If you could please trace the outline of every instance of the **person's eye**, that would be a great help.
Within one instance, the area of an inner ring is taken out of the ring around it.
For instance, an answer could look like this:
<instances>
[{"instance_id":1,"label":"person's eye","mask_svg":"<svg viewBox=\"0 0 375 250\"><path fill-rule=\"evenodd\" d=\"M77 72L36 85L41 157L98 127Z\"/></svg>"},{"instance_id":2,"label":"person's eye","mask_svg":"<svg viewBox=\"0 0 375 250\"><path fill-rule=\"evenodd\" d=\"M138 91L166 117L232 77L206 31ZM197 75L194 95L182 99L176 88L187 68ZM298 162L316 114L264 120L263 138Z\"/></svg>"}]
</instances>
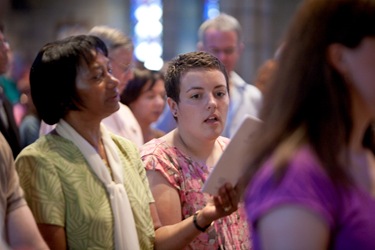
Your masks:
<instances>
[{"instance_id":1,"label":"person's eye","mask_svg":"<svg viewBox=\"0 0 375 250\"><path fill-rule=\"evenodd\" d=\"M102 72L103 71L99 72L93 76L93 79L96 80L100 80L104 77L104 73Z\"/></svg>"},{"instance_id":2,"label":"person's eye","mask_svg":"<svg viewBox=\"0 0 375 250\"><path fill-rule=\"evenodd\" d=\"M211 49L211 53L214 54L219 54L220 52L220 50L216 49Z\"/></svg>"},{"instance_id":3,"label":"person's eye","mask_svg":"<svg viewBox=\"0 0 375 250\"><path fill-rule=\"evenodd\" d=\"M111 66L109 66L108 69L108 74L109 72L112 76L113 73L113 70Z\"/></svg>"},{"instance_id":4,"label":"person's eye","mask_svg":"<svg viewBox=\"0 0 375 250\"><path fill-rule=\"evenodd\" d=\"M151 100L155 98L157 96L154 94L149 94L145 97L150 100Z\"/></svg>"},{"instance_id":5,"label":"person's eye","mask_svg":"<svg viewBox=\"0 0 375 250\"><path fill-rule=\"evenodd\" d=\"M235 50L234 48L227 48L229 49L225 49L224 52L226 54L232 54L236 51Z\"/></svg>"},{"instance_id":6,"label":"person's eye","mask_svg":"<svg viewBox=\"0 0 375 250\"><path fill-rule=\"evenodd\" d=\"M202 96L199 94L193 94L193 96L192 94L190 98L193 99L198 99Z\"/></svg>"},{"instance_id":7,"label":"person's eye","mask_svg":"<svg viewBox=\"0 0 375 250\"><path fill-rule=\"evenodd\" d=\"M226 96L227 92L225 91L220 91L215 94L219 97L223 97Z\"/></svg>"}]
</instances>

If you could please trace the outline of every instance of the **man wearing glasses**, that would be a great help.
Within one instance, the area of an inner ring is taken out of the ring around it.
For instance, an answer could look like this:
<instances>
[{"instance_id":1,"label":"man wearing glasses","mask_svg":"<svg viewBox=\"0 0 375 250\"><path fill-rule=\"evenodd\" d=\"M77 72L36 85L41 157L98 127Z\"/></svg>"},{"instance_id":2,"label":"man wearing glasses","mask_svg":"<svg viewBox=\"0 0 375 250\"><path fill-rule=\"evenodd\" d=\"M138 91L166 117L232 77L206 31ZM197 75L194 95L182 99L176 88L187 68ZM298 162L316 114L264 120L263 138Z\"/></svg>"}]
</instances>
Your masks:
<instances>
[{"instance_id":1,"label":"man wearing glasses","mask_svg":"<svg viewBox=\"0 0 375 250\"><path fill-rule=\"evenodd\" d=\"M218 58L225 66L229 76L230 98L230 104L225 128L223 134L223 136L230 138L232 137L246 115L258 116L258 112L261 106L262 96L260 90L254 86L245 82L234 70L236 65L243 50L244 46L242 40L242 30L238 21L232 16L223 13L212 19L209 19L201 25L198 32L199 40L198 45L197 43L198 50L209 52Z\"/></svg>"}]
</instances>

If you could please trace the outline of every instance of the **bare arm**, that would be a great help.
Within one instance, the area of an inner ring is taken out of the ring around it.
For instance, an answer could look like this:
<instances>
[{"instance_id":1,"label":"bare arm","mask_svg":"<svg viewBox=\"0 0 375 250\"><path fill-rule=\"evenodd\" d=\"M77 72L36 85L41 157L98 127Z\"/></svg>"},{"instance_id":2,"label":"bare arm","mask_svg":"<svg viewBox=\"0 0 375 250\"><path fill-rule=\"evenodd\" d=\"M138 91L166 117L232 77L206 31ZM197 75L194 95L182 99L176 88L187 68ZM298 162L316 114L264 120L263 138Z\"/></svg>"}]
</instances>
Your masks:
<instances>
[{"instance_id":1,"label":"bare arm","mask_svg":"<svg viewBox=\"0 0 375 250\"><path fill-rule=\"evenodd\" d=\"M28 206L21 206L8 214L6 224L7 222L7 232L8 242L10 246L14 249L20 249L24 248L31 249L48 249L47 245L44 241L38 229L37 225L31 212Z\"/></svg>"},{"instance_id":2,"label":"bare arm","mask_svg":"<svg viewBox=\"0 0 375 250\"><path fill-rule=\"evenodd\" d=\"M196 237L201 233L194 225L192 216L182 221L181 202L177 190L169 184L162 174L156 171L147 171L147 175L153 195L155 199L155 204L150 205L151 214L153 218L156 231L155 232L155 249L181 249L187 245ZM222 187L220 190L220 198L216 197L213 202L206 205L197 215L197 222L199 226L204 227L211 224L212 221L230 214L237 210L237 206L239 198L234 189L230 187ZM229 204L232 208L228 211L224 211L222 207L228 207Z\"/></svg>"},{"instance_id":3,"label":"bare arm","mask_svg":"<svg viewBox=\"0 0 375 250\"><path fill-rule=\"evenodd\" d=\"M329 229L325 222L317 215L301 207L288 205L280 207L263 216L258 223L261 246L261 248L267 250L295 250L299 249L310 250L317 250L328 249L329 239Z\"/></svg>"},{"instance_id":4,"label":"bare arm","mask_svg":"<svg viewBox=\"0 0 375 250\"><path fill-rule=\"evenodd\" d=\"M50 249L63 250L67 249L66 239L65 230L63 227L54 225L44 224L38 224L39 229L44 239L47 243L50 248Z\"/></svg>"}]
</instances>

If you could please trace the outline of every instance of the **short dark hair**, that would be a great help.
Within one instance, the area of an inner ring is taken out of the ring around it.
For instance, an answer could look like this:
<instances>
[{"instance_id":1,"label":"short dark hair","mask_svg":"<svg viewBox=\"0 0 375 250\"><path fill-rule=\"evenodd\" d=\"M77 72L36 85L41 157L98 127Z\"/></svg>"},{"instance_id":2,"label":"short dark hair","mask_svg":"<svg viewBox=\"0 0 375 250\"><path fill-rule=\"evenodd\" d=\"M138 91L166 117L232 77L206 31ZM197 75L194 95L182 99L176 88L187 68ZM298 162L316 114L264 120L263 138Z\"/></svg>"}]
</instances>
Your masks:
<instances>
[{"instance_id":1,"label":"short dark hair","mask_svg":"<svg viewBox=\"0 0 375 250\"><path fill-rule=\"evenodd\" d=\"M134 75L133 79L128 82L125 89L121 95L121 102L129 106L132 102L136 101L141 94L142 94L142 90L145 85L149 82L151 83L149 87L148 86L148 90L151 90L154 86L157 81L157 80L161 79L164 81L163 75L162 74L158 72L154 72L146 69L135 69L134 71Z\"/></svg>"},{"instance_id":2,"label":"short dark hair","mask_svg":"<svg viewBox=\"0 0 375 250\"><path fill-rule=\"evenodd\" d=\"M202 70L219 70L224 74L226 82L227 89L229 94L228 76L225 67L218 58L206 52L201 51L197 52L191 52L179 55L169 63L165 76L165 87L167 96L174 100L177 103L179 103L180 85L181 77L189 71L198 69Z\"/></svg>"},{"instance_id":3,"label":"short dark hair","mask_svg":"<svg viewBox=\"0 0 375 250\"><path fill-rule=\"evenodd\" d=\"M69 37L64 39L49 43L42 47L35 59L30 70L30 86L32 98L39 115L44 122L51 125L57 123L60 119L64 117L69 110L79 110L79 105L82 104L80 99L76 91L76 79L78 71L84 64L90 65L95 59L96 53L102 53L107 56L108 52L104 42L95 36L83 35Z\"/></svg>"}]
</instances>

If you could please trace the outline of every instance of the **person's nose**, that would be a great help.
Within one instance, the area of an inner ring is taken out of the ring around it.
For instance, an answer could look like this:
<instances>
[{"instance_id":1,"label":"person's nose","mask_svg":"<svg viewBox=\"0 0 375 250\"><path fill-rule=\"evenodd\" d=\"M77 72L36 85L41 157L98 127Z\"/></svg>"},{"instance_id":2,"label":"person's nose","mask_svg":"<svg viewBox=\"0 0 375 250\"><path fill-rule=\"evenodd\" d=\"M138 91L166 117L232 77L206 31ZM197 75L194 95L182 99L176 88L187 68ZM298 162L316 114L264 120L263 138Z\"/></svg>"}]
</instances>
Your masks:
<instances>
[{"instance_id":1,"label":"person's nose","mask_svg":"<svg viewBox=\"0 0 375 250\"><path fill-rule=\"evenodd\" d=\"M215 109L216 109L217 105L217 101L215 97L211 94L210 96L209 94L207 106L208 110Z\"/></svg>"},{"instance_id":2,"label":"person's nose","mask_svg":"<svg viewBox=\"0 0 375 250\"><path fill-rule=\"evenodd\" d=\"M120 83L118 79L114 76L112 74L108 74L108 78L109 86L114 87L118 87L118 86Z\"/></svg>"},{"instance_id":3,"label":"person's nose","mask_svg":"<svg viewBox=\"0 0 375 250\"><path fill-rule=\"evenodd\" d=\"M165 98L163 96L159 95L156 97L156 105L161 106L159 107L164 107L165 103Z\"/></svg>"},{"instance_id":4,"label":"person's nose","mask_svg":"<svg viewBox=\"0 0 375 250\"><path fill-rule=\"evenodd\" d=\"M8 42L7 41L4 41L0 42L1 43L3 44L0 44L0 49L5 53L11 52L10 51L10 46Z\"/></svg>"},{"instance_id":5,"label":"person's nose","mask_svg":"<svg viewBox=\"0 0 375 250\"><path fill-rule=\"evenodd\" d=\"M227 53L224 52L226 51L219 51L216 53L216 57L222 62L225 62L227 57Z\"/></svg>"},{"instance_id":6,"label":"person's nose","mask_svg":"<svg viewBox=\"0 0 375 250\"><path fill-rule=\"evenodd\" d=\"M133 69L129 69L129 71L127 73L127 77L128 81L135 79L134 78L134 70Z\"/></svg>"},{"instance_id":7,"label":"person's nose","mask_svg":"<svg viewBox=\"0 0 375 250\"><path fill-rule=\"evenodd\" d=\"M8 41L5 41L4 46L6 50L6 51L10 51L10 45Z\"/></svg>"}]
</instances>

